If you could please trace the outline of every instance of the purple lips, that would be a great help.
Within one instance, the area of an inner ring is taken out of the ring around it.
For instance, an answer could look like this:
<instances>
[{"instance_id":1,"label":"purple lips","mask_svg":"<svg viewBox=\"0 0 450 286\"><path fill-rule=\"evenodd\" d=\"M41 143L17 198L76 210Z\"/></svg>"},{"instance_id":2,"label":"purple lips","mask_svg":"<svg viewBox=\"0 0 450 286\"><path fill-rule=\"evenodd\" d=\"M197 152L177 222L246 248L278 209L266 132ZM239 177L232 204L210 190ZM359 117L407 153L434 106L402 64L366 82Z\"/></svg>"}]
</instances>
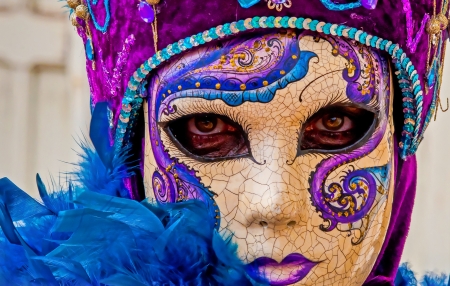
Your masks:
<instances>
[{"instance_id":1,"label":"purple lips","mask_svg":"<svg viewBox=\"0 0 450 286\"><path fill-rule=\"evenodd\" d=\"M267 257L261 257L255 260L246 266L247 274L256 281L260 283L270 283L270 285L276 285L280 286L293 284L303 279L317 263L309 260L300 254L296 253L292 253L287 256L279 263L274 259Z\"/></svg>"}]
</instances>

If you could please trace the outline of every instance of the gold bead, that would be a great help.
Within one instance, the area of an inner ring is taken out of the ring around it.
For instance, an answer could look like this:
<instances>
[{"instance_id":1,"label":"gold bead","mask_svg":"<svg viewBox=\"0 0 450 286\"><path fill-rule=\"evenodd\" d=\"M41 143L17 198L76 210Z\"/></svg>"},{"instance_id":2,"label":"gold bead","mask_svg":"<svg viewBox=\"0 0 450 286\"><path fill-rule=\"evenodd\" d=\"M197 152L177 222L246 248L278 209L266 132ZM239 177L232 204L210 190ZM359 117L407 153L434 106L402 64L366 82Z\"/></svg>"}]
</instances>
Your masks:
<instances>
[{"instance_id":1,"label":"gold bead","mask_svg":"<svg viewBox=\"0 0 450 286\"><path fill-rule=\"evenodd\" d=\"M445 30L448 27L449 21L445 15L441 13L436 16L436 19L440 22L441 26L440 25L441 30Z\"/></svg>"},{"instance_id":2,"label":"gold bead","mask_svg":"<svg viewBox=\"0 0 450 286\"><path fill-rule=\"evenodd\" d=\"M160 0L146 0L147 3L151 5L156 5L160 3Z\"/></svg>"},{"instance_id":3,"label":"gold bead","mask_svg":"<svg viewBox=\"0 0 450 286\"><path fill-rule=\"evenodd\" d=\"M79 25L76 14L74 13L72 13L70 17L71 22L74 27L78 27Z\"/></svg>"},{"instance_id":4,"label":"gold bead","mask_svg":"<svg viewBox=\"0 0 450 286\"><path fill-rule=\"evenodd\" d=\"M81 5L81 1L79 0L67 0L67 3L70 8L75 9L76 9L77 6Z\"/></svg>"},{"instance_id":5,"label":"gold bead","mask_svg":"<svg viewBox=\"0 0 450 286\"><path fill-rule=\"evenodd\" d=\"M428 34L434 35L440 32L441 30L441 23L436 17L432 17L429 21L426 28Z\"/></svg>"},{"instance_id":6,"label":"gold bead","mask_svg":"<svg viewBox=\"0 0 450 286\"><path fill-rule=\"evenodd\" d=\"M87 7L83 5L80 5L76 7L75 12L76 16L84 20L88 19L89 17L89 11Z\"/></svg>"}]
</instances>

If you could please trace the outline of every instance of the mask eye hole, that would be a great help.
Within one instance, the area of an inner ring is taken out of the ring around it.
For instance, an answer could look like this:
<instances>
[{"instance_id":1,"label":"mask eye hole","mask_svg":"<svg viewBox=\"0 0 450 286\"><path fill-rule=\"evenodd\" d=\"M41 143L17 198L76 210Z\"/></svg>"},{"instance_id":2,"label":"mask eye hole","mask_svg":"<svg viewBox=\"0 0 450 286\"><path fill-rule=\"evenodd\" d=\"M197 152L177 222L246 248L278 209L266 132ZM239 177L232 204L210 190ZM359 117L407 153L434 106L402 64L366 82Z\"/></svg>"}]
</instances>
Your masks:
<instances>
[{"instance_id":1,"label":"mask eye hole","mask_svg":"<svg viewBox=\"0 0 450 286\"><path fill-rule=\"evenodd\" d=\"M317 150L323 152L342 150L350 147L365 138L374 125L375 117L374 113L366 109L354 106L332 106L323 108L313 115L304 125L303 131L301 135L300 150Z\"/></svg>"},{"instance_id":2,"label":"mask eye hole","mask_svg":"<svg viewBox=\"0 0 450 286\"><path fill-rule=\"evenodd\" d=\"M192 155L198 158L211 159L222 159L240 157L249 155L248 141L246 139L246 135L241 126L227 117L215 114L196 114L184 117L171 121L166 124L165 129L175 144L182 150L187 151L188 155Z\"/></svg>"}]
</instances>

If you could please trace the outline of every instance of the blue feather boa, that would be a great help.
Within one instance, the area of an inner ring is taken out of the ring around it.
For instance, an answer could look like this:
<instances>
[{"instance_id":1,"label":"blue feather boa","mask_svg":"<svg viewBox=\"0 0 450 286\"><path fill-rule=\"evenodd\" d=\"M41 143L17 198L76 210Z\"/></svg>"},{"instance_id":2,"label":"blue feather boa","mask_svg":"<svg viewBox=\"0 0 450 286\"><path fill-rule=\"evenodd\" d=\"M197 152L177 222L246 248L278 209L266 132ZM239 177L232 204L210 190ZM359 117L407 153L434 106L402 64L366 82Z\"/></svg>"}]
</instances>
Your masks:
<instances>
[{"instance_id":1,"label":"blue feather boa","mask_svg":"<svg viewBox=\"0 0 450 286\"><path fill-rule=\"evenodd\" d=\"M124 198L127 192L123 185L123 178L130 175L125 165L126 155L114 157L108 169L98 155L85 144L81 144L83 152L79 154L81 159L78 170L72 174L75 180L67 189L49 193L38 175L37 183L42 203L37 202L7 179L0 179L0 285L234 285L260 285L246 275L245 266L236 255L237 246L231 242L231 236L221 236L209 221L208 209L199 200L173 204L159 205L147 201L139 202ZM427 286L450 286L446 275L427 275L419 285L408 265L404 264L399 269L395 282L396 286L422 285Z\"/></svg>"},{"instance_id":2,"label":"blue feather boa","mask_svg":"<svg viewBox=\"0 0 450 286\"><path fill-rule=\"evenodd\" d=\"M77 171L73 174L76 179L67 189L49 193L38 175L36 180L43 204L35 201L6 178L0 180L0 285L234 285L259 285L246 275L245 267L236 254L237 246L231 242L231 236L222 236L214 229L214 223L208 223L208 210L202 202L194 200L175 204L159 205L146 201L140 202L118 197L126 192L121 182L127 174L124 165L126 155L113 159L113 168L107 169L93 150L82 144L81 162Z\"/></svg>"}]
</instances>

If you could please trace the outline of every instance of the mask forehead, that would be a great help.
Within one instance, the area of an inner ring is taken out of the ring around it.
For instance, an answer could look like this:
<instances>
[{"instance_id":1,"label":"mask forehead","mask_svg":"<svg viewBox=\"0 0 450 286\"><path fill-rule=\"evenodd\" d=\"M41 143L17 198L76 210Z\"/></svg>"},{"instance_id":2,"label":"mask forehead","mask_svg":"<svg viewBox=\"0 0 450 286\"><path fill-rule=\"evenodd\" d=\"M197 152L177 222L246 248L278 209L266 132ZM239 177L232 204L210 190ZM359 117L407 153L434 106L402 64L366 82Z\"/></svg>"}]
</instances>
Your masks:
<instances>
[{"instance_id":1,"label":"mask forehead","mask_svg":"<svg viewBox=\"0 0 450 286\"><path fill-rule=\"evenodd\" d=\"M312 285L319 281L354 282L352 277L338 276L338 272L352 270L363 282L377 256L389 219L391 199L392 129L389 122L390 98L390 83L389 68L384 58L367 48L334 38L320 38L310 34L296 35L288 32L258 36L231 41L220 47L209 47L186 55L162 69L154 78L149 90L148 120L145 175L148 195L162 202L192 199L201 199L211 207L211 223L233 232L241 258L249 264L249 273L256 278L264 276L274 283L290 281ZM250 153L247 157L214 161L191 156L174 140L163 126L177 119L203 113L223 115L241 125L247 136ZM315 151L302 153L298 148L306 121L322 108L334 105L349 105L369 110L375 114L376 119L368 135L349 148L332 152ZM375 246L374 253L365 257L363 249Z\"/></svg>"}]
</instances>

